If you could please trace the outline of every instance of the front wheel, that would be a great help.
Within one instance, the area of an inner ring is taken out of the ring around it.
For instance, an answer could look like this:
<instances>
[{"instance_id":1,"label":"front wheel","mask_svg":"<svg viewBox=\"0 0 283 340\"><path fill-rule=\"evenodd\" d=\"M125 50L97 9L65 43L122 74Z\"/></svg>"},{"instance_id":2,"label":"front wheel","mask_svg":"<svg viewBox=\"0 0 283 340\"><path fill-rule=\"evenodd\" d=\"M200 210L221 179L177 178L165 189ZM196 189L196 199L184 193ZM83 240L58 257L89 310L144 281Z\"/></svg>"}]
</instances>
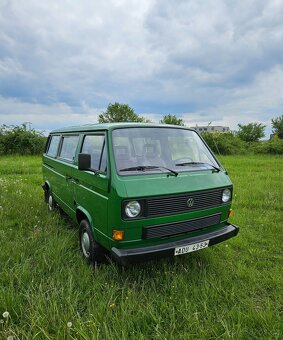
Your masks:
<instances>
[{"instance_id":1,"label":"front wheel","mask_svg":"<svg viewBox=\"0 0 283 340\"><path fill-rule=\"evenodd\" d=\"M105 254L102 247L94 240L91 228L89 222L86 220L82 220L80 223L79 232L80 250L82 255L88 264L92 264L99 263L103 262L105 259Z\"/></svg>"}]
</instances>

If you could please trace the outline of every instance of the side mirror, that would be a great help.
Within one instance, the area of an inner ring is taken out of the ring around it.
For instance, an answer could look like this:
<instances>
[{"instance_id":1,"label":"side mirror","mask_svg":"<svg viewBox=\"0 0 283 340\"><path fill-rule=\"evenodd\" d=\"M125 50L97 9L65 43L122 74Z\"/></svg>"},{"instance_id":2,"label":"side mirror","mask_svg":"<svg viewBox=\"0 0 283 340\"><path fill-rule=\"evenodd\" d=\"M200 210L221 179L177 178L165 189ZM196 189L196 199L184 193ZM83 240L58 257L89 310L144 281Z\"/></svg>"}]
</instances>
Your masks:
<instances>
[{"instance_id":1,"label":"side mirror","mask_svg":"<svg viewBox=\"0 0 283 340\"><path fill-rule=\"evenodd\" d=\"M91 155L89 154L80 153L79 155L78 153L78 169L81 170L90 170L91 166Z\"/></svg>"}]
</instances>

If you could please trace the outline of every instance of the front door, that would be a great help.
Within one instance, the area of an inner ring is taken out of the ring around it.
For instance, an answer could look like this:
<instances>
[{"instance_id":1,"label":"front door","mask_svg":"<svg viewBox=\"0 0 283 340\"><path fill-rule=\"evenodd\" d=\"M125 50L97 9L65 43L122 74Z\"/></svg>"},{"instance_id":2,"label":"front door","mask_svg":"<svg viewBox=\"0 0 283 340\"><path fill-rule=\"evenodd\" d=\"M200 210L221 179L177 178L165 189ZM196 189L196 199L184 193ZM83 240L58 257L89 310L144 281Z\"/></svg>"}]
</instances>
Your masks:
<instances>
[{"instance_id":1,"label":"front door","mask_svg":"<svg viewBox=\"0 0 283 340\"><path fill-rule=\"evenodd\" d=\"M107 216L108 212L108 185L109 171L107 165L107 145L104 131L99 133L86 133L83 137L82 146L80 152L90 154L91 156L91 171L82 171L75 168L73 177L78 181L75 185L75 198L76 204L86 210L92 218L93 226L97 239L103 241L107 236L107 225L108 220Z\"/></svg>"}]
</instances>

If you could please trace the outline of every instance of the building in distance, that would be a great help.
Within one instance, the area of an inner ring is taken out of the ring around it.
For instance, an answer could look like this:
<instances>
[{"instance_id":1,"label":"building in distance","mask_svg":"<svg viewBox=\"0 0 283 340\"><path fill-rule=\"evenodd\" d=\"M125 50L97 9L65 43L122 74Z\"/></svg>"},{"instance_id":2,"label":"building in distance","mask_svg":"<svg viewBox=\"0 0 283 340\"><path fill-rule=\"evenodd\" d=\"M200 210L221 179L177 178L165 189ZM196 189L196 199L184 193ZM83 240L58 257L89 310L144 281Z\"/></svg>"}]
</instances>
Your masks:
<instances>
[{"instance_id":1,"label":"building in distance","mask_svg":"<svg viewBox=\"0 0 283 340\"><path fill-rule=\"evenodd\" d=\"M191 128L195 129L195 130L200 133L205 132L228 132L230 131L229 127L225 126L214 126L212 125L200 126L197 125Z\"/></svg>"}]
</instances>

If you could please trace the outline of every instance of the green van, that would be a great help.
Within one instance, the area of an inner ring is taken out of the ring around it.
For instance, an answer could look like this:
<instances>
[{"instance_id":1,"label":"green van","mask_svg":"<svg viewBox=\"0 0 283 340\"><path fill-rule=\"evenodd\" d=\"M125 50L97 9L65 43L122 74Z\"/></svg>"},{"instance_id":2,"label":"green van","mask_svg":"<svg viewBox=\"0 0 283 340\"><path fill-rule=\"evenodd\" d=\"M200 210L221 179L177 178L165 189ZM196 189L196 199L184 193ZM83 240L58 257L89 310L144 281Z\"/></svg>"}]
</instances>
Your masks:
<instances>
[{"instance_id":1,"label":"green van","mask_svg":"<svg viewBox=\"0 0 283 340\"><path fill-rule=\"evenodd\" d=\"M232 211L231 204L233 187L227 173L198 133L192 129L168 125L141 123L113 123L88 125L66 128L53 131L49 134L43 158L43 173L45 198L50 211L58 206L79 224L79 240L81 252L88 263L102 262L106 254L124 265L134 262L171 255L180 255L208 247L237 235L239 228L227 221Z\"/></svg>"}]
</instances>

